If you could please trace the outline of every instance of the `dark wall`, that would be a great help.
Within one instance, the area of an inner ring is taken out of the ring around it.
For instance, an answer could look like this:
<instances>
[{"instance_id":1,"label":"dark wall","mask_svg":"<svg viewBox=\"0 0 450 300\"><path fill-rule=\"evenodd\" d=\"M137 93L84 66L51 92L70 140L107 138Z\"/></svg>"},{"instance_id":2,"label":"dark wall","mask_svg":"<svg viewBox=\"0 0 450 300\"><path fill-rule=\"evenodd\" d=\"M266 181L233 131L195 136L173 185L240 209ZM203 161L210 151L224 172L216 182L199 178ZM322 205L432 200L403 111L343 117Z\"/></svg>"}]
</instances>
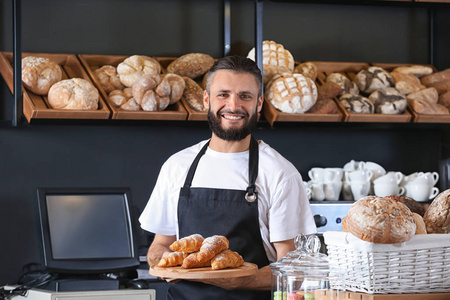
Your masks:
<instances>
[{"instance_id":1,"label":"dark wall","mask_svg":"<svg viewBox=\"0 0 450 300\"><path fill-rule=\"evenodd\" d=\"M13 99L4 82L0 79L0 191L0 267L0 285L15 282L26 264L39 262L39 241L37 233L35 189L39 187L130 187L137 214L143 209L155 182L160 166L169 155L200 140L208 138L210 133L206 122L63 122L51 121L28 124L24 122L17 128L7 127L7 121L11 119ZM206 52L217 58L223 55L222 28L222 2L205 0L188 1L178 0L153 1L141 0L100 0L88 1L22 0L23 50L34 52L116 54L145 54L153 56L176 56L191 52ZM428 63L428 10L422 6L383 6L277 3L265 1L264 38L278 41L293 53L296 60ZM444 125L390 124L333 124L295 123L277 124L273 127L262 121L255 135L271 145L292 162L307 180L306 171L313 166L342 166L351 159L378 162L387 169L409 173L416 171L437 171L439 159L450 156L449 127ZM253 46L254 34L253 1L232 1L232 54L246 55ZM436 13L436 68L450 68L450 59L444 52L450 48L450 40L443 32L450 19L450 5L441 7ZM0 51L12 51L11 1L0 0ZM146 235L140 234L142 244Z\"/></svg>"}]
</instances>

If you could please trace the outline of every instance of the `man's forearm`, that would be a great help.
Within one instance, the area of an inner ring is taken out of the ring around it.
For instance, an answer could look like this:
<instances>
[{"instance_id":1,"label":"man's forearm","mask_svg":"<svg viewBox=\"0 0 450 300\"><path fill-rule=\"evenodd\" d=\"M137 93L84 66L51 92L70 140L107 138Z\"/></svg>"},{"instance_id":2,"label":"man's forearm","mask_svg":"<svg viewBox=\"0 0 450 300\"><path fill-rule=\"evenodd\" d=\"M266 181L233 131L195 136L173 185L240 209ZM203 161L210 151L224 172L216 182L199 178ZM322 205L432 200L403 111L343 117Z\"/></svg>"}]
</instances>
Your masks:
<instances>
[{"instance_id":1,"label":"man's forearm","mask_svg":"<svg viewBox=\"0 0 450 300\"><path fill-rule=\"evenodd\" d=\"M164 252L169 251L170 251L169 247L159 244L152 244L149 248L147 255L147 261L150 267L154 266L158 264Z\"/></svg>"}]
</instances>

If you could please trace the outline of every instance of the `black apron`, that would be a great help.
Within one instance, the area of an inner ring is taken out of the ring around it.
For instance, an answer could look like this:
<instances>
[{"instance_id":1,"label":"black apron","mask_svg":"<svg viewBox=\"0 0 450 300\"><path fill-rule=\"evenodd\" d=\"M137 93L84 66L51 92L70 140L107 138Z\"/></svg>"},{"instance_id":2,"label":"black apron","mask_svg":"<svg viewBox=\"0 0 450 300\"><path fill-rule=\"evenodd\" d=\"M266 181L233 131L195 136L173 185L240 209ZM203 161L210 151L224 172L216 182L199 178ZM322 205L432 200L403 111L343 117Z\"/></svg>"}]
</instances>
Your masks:
<instances>
[{"instance_id":1,"label":"black apron","mask_svg":"<svg viewBox=\"0 0 450 300\"><path fill-rule=\"evenodd\" d=\"M235 190L204 188L190 188L199 161L207 149L209 142L206 143L193 162L190 168L184 185L180 192L178 207L178 217L179 237L184 237L193 234L198 233L206 238L213 235L222 235L227 237L230 243L229 248L241 254L245 261L257 264L259 268L269 265L260 232L258 212L258 201L255 189L255 183L258 172L258 142L252 137L250 142L249 159L249 185L247 190ZM182 281L174 284L169 284L167 299L186 299L193 300L210 299L245 300L256 299L261 300L270 298L270 291L232 290L227 290L211 285L189 281Z\"/></svg>"}]
</instances>

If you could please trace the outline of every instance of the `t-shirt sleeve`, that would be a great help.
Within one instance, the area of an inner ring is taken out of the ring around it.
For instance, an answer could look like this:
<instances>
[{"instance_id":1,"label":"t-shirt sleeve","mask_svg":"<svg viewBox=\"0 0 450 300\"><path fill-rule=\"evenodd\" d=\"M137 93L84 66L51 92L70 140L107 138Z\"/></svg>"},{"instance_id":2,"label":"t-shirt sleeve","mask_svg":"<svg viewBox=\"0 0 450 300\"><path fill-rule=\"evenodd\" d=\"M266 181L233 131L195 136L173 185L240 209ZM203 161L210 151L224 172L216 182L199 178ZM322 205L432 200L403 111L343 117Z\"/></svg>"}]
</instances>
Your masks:
<instances>
[{"instance_id":1,"label":"t-shirt sleeve","mask_svg":"<svg viewBox=\"0 0 450 300\"><path fill-rule=\"evenodd\" d=\"M162 167L156 183L149 200L140 217L138 218L142 229L154 233L164 235L176 235L177 229L177 207L179 190L177 191L173 184L173 180L170 180L170 177L168 163L166 162Z\"/></svg>"},{"instance_id":2,"label":"t-shirt sleeve","mask_svg":"<svg viewBox=\"0 0 450 300\"><path fill-rule=\"evenodd\" d=\"M309 234L317 233L317 231L311 209L306 194L301 175L297 173L287 177L282 181L280 182L276 192L271 200L271 206L269 211L270 242L282 241L294 238L298 233Z\"/></svg>"}]
</instances>

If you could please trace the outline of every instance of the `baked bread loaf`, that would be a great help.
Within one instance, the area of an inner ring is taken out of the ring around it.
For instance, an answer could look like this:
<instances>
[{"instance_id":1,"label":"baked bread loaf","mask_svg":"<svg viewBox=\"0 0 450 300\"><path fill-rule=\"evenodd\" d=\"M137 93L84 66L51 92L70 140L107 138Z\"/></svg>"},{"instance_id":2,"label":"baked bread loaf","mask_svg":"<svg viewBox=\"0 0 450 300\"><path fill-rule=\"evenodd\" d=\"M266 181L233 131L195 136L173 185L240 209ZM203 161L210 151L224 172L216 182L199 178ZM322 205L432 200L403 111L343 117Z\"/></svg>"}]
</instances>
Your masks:
<instances>
[{"instance_id":1,"label":"baked bread loaf","mask_svg":"<svg viewBox=\"0 0 450 300\"><path fill-rule=\"evenodd\" d=\"M130 88L126 88L122 90L120 89L114 90L109 93L108 98L109 103L115 107L119 107L126 102L131 98L132 98L132 89Z\"/></svg>"},{"instance_id":2,"label":"baked bread loaf","mask_svg":"<svg viewBox=\"0 0 450 300\"><path fill-rule=\"evenodd\" d=\"M420 65L412 65L410 66L397 67L392 71L394 72L413 75L420 78L421 77L423 76L432 74L433 70L431 67Z\"/></svg>"},{"instance_id":3,"label":"baked bread loaf","mask_svg":"<svg viewBox=\"0 0 450 300\"><path fill-rule=\"evenodd\" d=\"M317 66L314 63L310 62L305 62L298 65L294 68L293 73L298 73L303 75L309 78L314 81L316 80L318 72Z\"/></svg>"},{"instance_id":4,"label":"baked bread loaf","mask_svg":"<svg viewBox=\"0 0 450 300\"><path fill-rule=\"evenodd\" d=\"M317 87L318 91L318 96L317 100L328 99L336 97L342 94L344 90L343 89L340 85L335 82L330 80L331 81L327 81L323 84Z\"/></svg>"},{"instance_id":5,"label":"baked bread loaf","mask_svg":"<svg viewBox=\"0 0 450 300\"><path fill-rule=\"evenodd\" d=\"M167 66L167 72L177 74L181 76L185 76L193 79L202 75L206 73L212 67L214 63L214 59L210 55L202 53L189 53L177 58Z\"/></svg>"},{"instance_id":6,"label":"baked bread loaf","mask_svg":"<svg viewBox=\"0 0 450 300\"><path fill-rule=\"evenodd\" d=\"M161 73L161 67L158 61L153 58L146 56L138 55L134 55L127 58L121 63L117 67L117 72L119 76L121 83L127 87L132 87L135 82L144 74L151 74L156 75Z\"/></svg>"},{"instance_id":7,"label":"baked bread loaf","mask_svg":"<svg viewBox=\"0 0 450 300\"><path fill-rule=\"evenodd\" d=\"M206 109L203 104L203 89L192 79L188 77L183 77L183 78L185 82L185 88L182 97L189 106L192 109L196 111L206 111Z\"/></svg>"},{"instance_id":8,"label":"baked bread loaf","mask_svg":"<svg viewBox=\"0 0 450 300\"><path fill-rule=\"evenodd\" d=\"M438 104L440 104L447 107L448 108L450 108L450 91L439 95Z\"/></svg>"},{"instance_id":9,"label":"baked bread loaf","mask_svg":"<svg viewBox=\"0 0 450 300\"><path fill-rule=\"evenodd\" d=\"M449 114L449 110L445 106L438 104L439 96L435 88L427 88L407 95L406 97L412 108L419 114Z\"/></svg>"},{"instance_id":10,"label":"baked bread loaf","mask_svg":"<svg viewBox=\"0 0 450 300\"><path fill-rule=\"evenodd\" d=\"M180 239L172 243L169 247L172 251L181 251L190 253L198 251L202 245L204 238L199 234L192 234L194 235L187 236Z\"/></svg>"},{"instance_id":11,"label":"baked bread loaf","mask_svg":"<svg viewBox=\"0 0 450 300\"><path fill-rule=\"evenodd\" d=\"M388 88L383 88L379 90L375 91L368 96L369 100L374 104L375 112L383 114L401 114L405 112L407 107L407 101L404 95L399 92L396 88L390 87L386 87Z\"/></svg>"},{"instance_id":12,"label":"baked bread loaf","mask_svg":"<svg viewBox=\"0 0 450 300\"><path fill-rule=\"evenodd\" d=\"M425 213L425 209L423 206L423 205L411 198L403 195L399 196L395 195L390 195L392 196L387 196L384 198L388 198L393 200L398 201L404 204L414 213L416 213L422 217L423 217Z\"/></svg>"},{"instance_id":13,"label":"baked bread loaf","mask_svg":"<svg viewBox=\"0 0 450 300\"><path fill-rule=\"evenodd\" d=\"M182 264L182 268L188 269L202 267L206 267L211 266L211 259L203 261L199 261L198 256L198 252L194 252L194 253L189 254L184 260Z\"/></svg>"},{"instance_id":14,"label":"baked bread loaf","mask_svg":"<svg viewBox=\"0 0 450 300\"><path fill-rule=\"evenodd\" d=\"M415 76L411 74L406 74L398 72L392 72L390 73L394 81L394 85L397 90L401 93L405 95L414 92L418 91L422 89L427 88L426 87L422 85L418 77Z\"/></svg>"},{"instance_id":15,"label":"baked bread loaf","mask_svg":"<svg viewBox=\"0 0 450 300\"><path fill-rule=\"evenodd\" d=\"M340 96L339 100L342 105L347 111L355 113L374 113L374 106L372 102L367 98L360 95L348 94L342 94L344 95Z\"/></svg>"},{"instance_id":16,"label":"baked bread loaf","mask_svg":"<svg viewBox=\"0 0 450 300\"><path fill-rule=\"evenodd\" d=\"M229 243L228 239L224 236L219 235L215 235L204 239L204 240L200 249L198 253L197 258L198 262L205 262L212 259L213 258L219 253L224 250L228 249L229 245Z\"/></svg>"},{"instance_id":17,"label":"baked bread loaf","mask_svg":"<svg viewBox=\"0 0 450 300\"><path fill-rule=\"evenodd\" d=\"M234 251L228 249L221 252L214 257L211 261L211 266L213 270L218 270L228 268L236 268L244 264L244 261L241 255Z\"/></svg>"},{"instance_id":18,"label":"baked bread loaf","mask_svg":"<svg viewBox=\"0 0 450 300\"><path fill-rule=\"evenodd\" d=\"M62 72L61 68L58 64L51 60L43 57L27 56L22 59L22 81L25 87L32 92L39 95L47 95L52 85L58 82L62 79Z\"/></svg>"},{"instance_id":19,"label":"baked bread loaf","mask_svg":"<svg viewBox=\"0 0 450 300\"><path fill-rule=\"evenodd\" d=\"M351 94L358 95L359 93L359 89L355 82L351 81L348 77L340 73L330 73L326 78L326 83L331 82L335 83L341 87L342 91L339 95L346 94Z\"/></svg>"},{"instance_id":20,"label":"baked bread loaf","mask_svg":"<svg viewBox=\"0 0 450 300\"><path fill-rule=\"evenodd\" d=\"M307 113L324 114L337 114L339 110L336 103L333 99L321 99L323 100L318 100L313 106Z\"/></svg>"},{"instance_id":21,"label":"baked bread loaf","mask_svg":"<svg viewBox=\"0 0 450 300\"><path fill-rule=\"evenodd\" d=\"M309 78L297 73L292 74L275 75L267 85L265 92L265 98L269 101L279 110L286 113L304 113L310 109L316 102L318 97L317 88L314 82Z\"/></svg>"},{"instance_id":22,"label":"baked bread loaf","mask_svg":"<svg viewBox=\"0 0 450 300\"><path fill-rule=\"evenodd\" d=\"M394 82L392 77L387 71L380 67L373 66L366 69L362 69L364 70L359 71L354 79L354 81L358 86L361 92L368 94L380 89L388 87L393 86Z\"/></svg>"},{"instance_id":23,"label":"baked bread loaf","mask_svg":"<svg viewBox=\"0 0 450 300\"><path fill-rule=\"evenodd\" d=\"M427 234L426 227L426 226L423 220L422 216L421 216L418 214L413 212L413 216L416 224L416 229L415 234Z\"/></svg>"},{"instance_id":24,"label":"baked bread loaf","mask_svg":"<svg viewBox=\"0 0 450 300\"><path fill-rule=\"evenodd\" d=\"M167 74L163 74L161 77L162 81L167 81L169 88L169 90L165 91L164 94L167 93L169 94L169 105L173 104L179 101L181 98L183 94L185 87L185 83L184 79L180 76L176 74L169 73Z\"/></svg>"},{"instance_id":25,"label":"baked bread loaf","mask_svg":"<svg viewBox=\"0 0 450 300\"><path fill-rule=\"evenodd\" d=\"M374 243L389 244L401 243L410 240L416 231L416 225L413 214L407 206L400 202L387 198L381 197L377 197L373 199L361 199L355 202L350 208L347 215L343 218L342 225L343 231L351 233L362 240Z\"/></svg>"},{"instance_id":26,"label":"baked bread loaf","mask_svg":"<svg viewBox=\"0 0 450 300\"><path fill-rule=\"evenodd\" d=\"M450 80L444 80L446 81L442 81L434 83L429 84L428 87L434 87L437 91L439 95L442 94L446 93L446 92L450 91Z\"/></svg>"},{"instance_id":27,"label":"baked bread loaf","mask_svg":"<svg viewBox=\"0 0 450 300\"><path fill-rule=\"evenodd\" d=\"M439 72L438 72L425 76L420 79L422 84L428 86L434 83L450 80L450 68Z\"/></svg>"},{"instance_id":28,"label":"baked bread loaf","mask_svg":"<svg viewBox=\"0 0 450 300\"><path fill-rule=\"evenodd\" d=\"M160 75L145 74L138 79L133 85L132 90L134 100L139 104L144 111L160 111L165 110L170 103L170 84L166 81L161 81Z\"/></svg>"},{"instance_id":29,"label":"baked bread loaf","mask_svg":"<svg viewBox=\"0 0 450 300\"><path fill-rule=\"evenodd\" d=\"M79 78L73 78L60 81L52 85L48 93L48 101L50 106L55 109L91 110L98 110L99 93L97 89L87 80Z\"/></svg>"},{"instance_id":30,"label":"baked bread loaf","mask_svg":"<svg viewBox=\"0 0 450 300\"><path fill-rule=\"evenodd\" d=\"M162 257L160 261L157 266L160 267L172 267L180 265L182 265L184 260L189 254L184 252L166 252Z\"/></svg>"},{"instance_id":31,"label":"baked bread loaf","mask_svg":"<svg viewBox=\"0 0 450 300\"><path fill-rule=\"evenodd\" d=\"M121 82L115 67L111 65L105 65L100 68L95 70L94 72L94 76L96 77L104 91L108 94L114 90L122 90L125 88Z\"/></svg>"},{"instance_id":32,"label":"baked bread loaf","mask_svg":"<svg viewBox=\"0 0 450 300\"><path fill-rule=\"evenodd\" d=\"M432 202L425 213L423 219L425 223L426 227L428 233L450 233L450 189L447 189L439 194Z\"/></svg>"},{"instance_id":33,"label":"baked bread loaf","mask_svg":"<svg viewBox=\"0 0 450 300\"><path fill-rule=\"evenodd\" d=\"M263 45L262 50L263 54L263 76L264 84L267 84L272 78L276 74L291 73L294 71L295 63L294 59L292 55L284 46L273 41L263 41ZM255 47L249 52L247 57L255 61Z\"/></svg>"},{"instance_id":34,"label":"baked bread loaf","mask_svg":"<svg viewBox=\"0 0 450 300\"><path fill-rule=\"evenodd\" d=\"M137 111L141 110L141 106L136 102L134 98L129 98L125 103L120 106L120 109L128 111Z\"/></svg>"}]
</instances>

